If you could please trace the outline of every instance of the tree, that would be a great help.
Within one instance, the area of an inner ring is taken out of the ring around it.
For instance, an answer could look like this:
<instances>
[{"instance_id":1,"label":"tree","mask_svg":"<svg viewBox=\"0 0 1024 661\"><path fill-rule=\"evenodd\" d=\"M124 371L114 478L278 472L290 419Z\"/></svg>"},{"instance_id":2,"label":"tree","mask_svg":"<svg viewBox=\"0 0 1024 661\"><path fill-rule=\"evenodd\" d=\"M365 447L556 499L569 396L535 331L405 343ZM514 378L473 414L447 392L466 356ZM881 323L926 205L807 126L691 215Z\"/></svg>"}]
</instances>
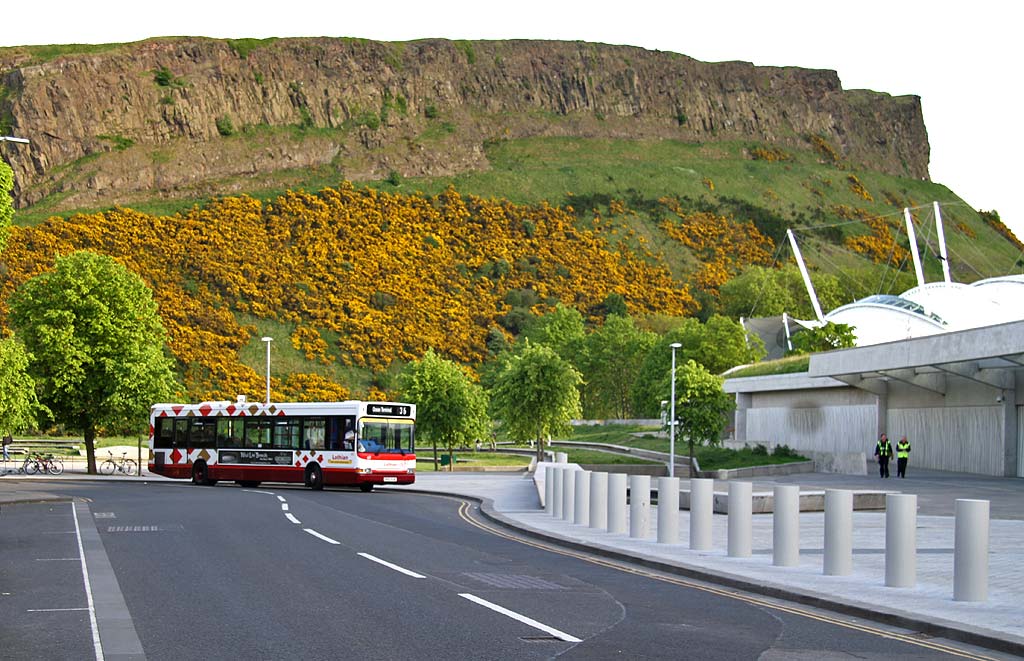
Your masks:
<instances>
[{"instance_id":1,"label":"tree","mask_svg":"<svg viewBox=\"0 0 1024 661\"><path fill-rule=\"evenodd\" d=\"M520 353L507 356L497 376L491 397L493 411L511 437L518 440L533 439L536 443L538 461L543 460L543 439L548 436L566 433L571 429L570 422L581 415L580 397L578 387L582 381L581 375L569 362L562 359L550 347L525 341Z\"/></svg>"},{"instance_id":2,"label":"tree","mask_svg":"<svg viewBox=\"0 0 1024 661\"><path fill-rule=\"evenodd\" d=\"M437 355L433 349L429 349L421 360L412 362L405 367L399 377L400 386L403 397L417 405L417 432L419 436L433 442L435 467L437 463L437 446L439 442L453 458L455 448L467 445L470 441L490 437L490 419L487 412L488 401L485 391L473 381L462 367ZM449 466L454 467L454 460Z\"/></svg>"},{"instance_id":3,"label":"tree","mask_svg":"<svg viewBox=\"0 0 1024 661\"><path fill-rule=\"evenodd\" d=\"M34 425L38 414L46 411L38 402L34 382L28 372L29 357L23 345L14 338L0 339L0 436L5 436L22 431Z\"/></svg>"},{"instance_id":4,"label":"tree","mask_svg":"<svg viewBox=\"0 0 1024 661\"><path fill-rule=\"evenodd\" d=\"M668 332L648 352L633 389L634 413L646 417L658 417L660 410L660 401L665 399L663 385L667 381L671 363L670 343L677 342L683 345L677 351L677 364L692 359L716 375L732 367L757 361L765 355L763 343L759 338L747 334L739 323L723 316L713 315L705 325L693 318L681 319L676 327Z\"/></svg>"},{"instance_id":5,"label":"tree","mask_svg":"<svg viewBox=\"0 0 1024 661\"><path fill-rule=\"evenodd\" d=\"M722 384L723 380L692 360L688 360L676 369L676 416L679 432L687 437L690 462L690 476L694 477L694 444L706 445L717 445L720 440L721 434L727 423L726 415L733 410L735 403L732 397L723 391ZM664 394L670 397L669 387ZM668 380L670 386L671 376Z\"/></svg>"},{"instance_id":6,"label":"tree","mask_svg":"<svg viewBox=\"0 0 1024 661\"><path fill-rule=\"evenodd\" d=\"M11 194L14 182L13 175L13 171L7 163L0 159L0 251L2 251L6 243L8 230L14 214L13 200Z\"/></svg>"},{"instance_id":7,"label":"tree","mask_svg":"<svg viewBox=\"0 0 1024 661\"><path fill-rule=\"evenodd\" d=\"M611 315L602 326L587 335L581 367L585 383L583 390L584 415L590 418L614 417L619 419L631 417L633 412L632 387L637 378L646 355L657 339L656 334L638 329L633 319L627 316Z\"/></svg>"},{"instance_id":8,"label":"tree","mask_svg":"<svg viewBox=\"0 0 1024 661\"><path fill-rule=\"evenodd\" d=\"M583 318L580 312L574 308L558 303L553 311L536 318L528 323L523 336L535 344L543 344L549 346L563 359L579 368L580 354L584 347L586 336Z\"/></svg>"},{"instance_id":9,"label":"tree","mask_svg":"<svg viewBox=\"0 0 1024 661\"><path fill-rule=\"evenodd\" d=\"M814 318L815 313L798 267L790 265L777 269L754 265L747 268L742 274L723 284L720 288L723 311L729 317L776 316L785 312L795 317L807 319ZM830 274L814 273L813 284L822 309L826 311L833 309L844 303L844 291L836 277Z\"/></svg>"},{"instance_id":10,"label":"tree","mask_svg":"<svg viewBox=\"0 0 1024 661\"><path fill-rule=\"evenodd\" d=\"M83 250L55 260L55 269L28 280L9 298L10 321L29 353L29 372L35 380L41 403L48 408L56 423L82 431L86 447L89 473L95 473L95 439L98 430L110 426L145 428L148 410L153 402L167 399L174 389L171 359L165 353L166 336L151 291L139 277L109 257Z\"/></svg>"},{"instance_id":11,"label":"tree","mask_svg":"<svg viewBox=\"0 0 1024 661\"><path fill-rule=\"evenodd\" d=\"M802 330L792 336L793 349L790 354L804 354L853 347L857 343L854 329L851 325L829 322L820 327Z\"/></svg>"}]
</instances>

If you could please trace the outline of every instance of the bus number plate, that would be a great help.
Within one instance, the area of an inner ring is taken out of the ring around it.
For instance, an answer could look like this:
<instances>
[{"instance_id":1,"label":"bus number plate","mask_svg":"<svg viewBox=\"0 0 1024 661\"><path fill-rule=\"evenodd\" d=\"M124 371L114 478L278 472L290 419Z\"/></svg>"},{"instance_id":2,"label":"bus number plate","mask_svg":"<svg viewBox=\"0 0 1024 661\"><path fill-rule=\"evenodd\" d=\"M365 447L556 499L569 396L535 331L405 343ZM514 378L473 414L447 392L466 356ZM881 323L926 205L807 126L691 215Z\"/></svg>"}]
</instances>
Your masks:
<instances>
[{"instance_id":1,"label":"bus number plate","mask_svg":"<svg viewBox=\"0 0 1024 661\"><path fill-rule=\"evenodd\" d=\"M384 477L383 480L385 482L397 482L397 477Z\"/></svg>"}]
</instances>

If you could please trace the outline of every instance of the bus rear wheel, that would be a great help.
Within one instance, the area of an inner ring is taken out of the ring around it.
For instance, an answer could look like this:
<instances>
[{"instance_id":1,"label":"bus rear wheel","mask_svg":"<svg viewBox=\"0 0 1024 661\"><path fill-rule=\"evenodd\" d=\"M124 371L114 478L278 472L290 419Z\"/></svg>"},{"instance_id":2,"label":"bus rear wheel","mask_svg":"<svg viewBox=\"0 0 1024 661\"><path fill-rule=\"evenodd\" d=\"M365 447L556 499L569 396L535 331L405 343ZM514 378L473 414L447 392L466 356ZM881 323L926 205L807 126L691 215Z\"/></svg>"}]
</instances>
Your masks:
<instances>
[{"instance_id":1,"label":"bus rear wheel","mask_svg":"<svg viewBox=\"0 0 1024 661\"><path fill-rule=\"evenodd\" d=\"M372 491L374 485L371 483L363 483L359 485L360 490L365 493L368 493Z\"/></svg>"},{"instance_id":2,"label":"bus rear wheel","mask_svg":"<svg viewBox=\"0 0 1024 661\"><path fill-rule=\"evenodd\" d=\"M314 464L308 467L307 467L305 479L306 485L313 490L322 490L324 486L322 470L319 465Z\"/></svg>"},{"instance_id":3,"label":"bus rear wheel","mask_svg":"<svg viewBox=\"0 0 1024 661\"><path fill-rule=\"evenodd\" d=\"M244 488L256 488L260 485L260 481L254 480L238 480L237 483L240 486Z\"/></svg>"},{"instance_id":4,"label":"bus rear wheel","mask_svg":"<svg viewBox=\"0 0 1024 661\"><path fill-rule=\"evenodd\" d=\"M203 486L212 486L216 484L217 480L211 480L208 476L208 470L205 462L200 462L193 465L192 472L192 478L193 484Z\"/></svg>"}]
</instances>

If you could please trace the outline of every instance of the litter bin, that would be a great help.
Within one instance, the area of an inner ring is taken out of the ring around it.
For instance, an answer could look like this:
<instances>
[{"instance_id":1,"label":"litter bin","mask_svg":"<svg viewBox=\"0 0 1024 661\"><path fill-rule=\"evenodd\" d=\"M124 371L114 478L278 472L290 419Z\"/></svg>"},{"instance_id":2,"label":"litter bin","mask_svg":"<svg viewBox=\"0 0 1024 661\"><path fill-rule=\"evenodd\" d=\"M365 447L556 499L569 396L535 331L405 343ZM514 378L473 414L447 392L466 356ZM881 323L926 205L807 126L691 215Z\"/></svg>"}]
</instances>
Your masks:
<instances>
[{"instance_id":1,"label":"litter bin","mask_svg":"<svg viewBox=\"0 0 1024 661\"><path fill-rule=\"evenodd\" d=\"M455 455L447 454L441 454L440 459L440 466L448 466L452 464L457 461L457 457Z\"/></svg>"}]
</instances>

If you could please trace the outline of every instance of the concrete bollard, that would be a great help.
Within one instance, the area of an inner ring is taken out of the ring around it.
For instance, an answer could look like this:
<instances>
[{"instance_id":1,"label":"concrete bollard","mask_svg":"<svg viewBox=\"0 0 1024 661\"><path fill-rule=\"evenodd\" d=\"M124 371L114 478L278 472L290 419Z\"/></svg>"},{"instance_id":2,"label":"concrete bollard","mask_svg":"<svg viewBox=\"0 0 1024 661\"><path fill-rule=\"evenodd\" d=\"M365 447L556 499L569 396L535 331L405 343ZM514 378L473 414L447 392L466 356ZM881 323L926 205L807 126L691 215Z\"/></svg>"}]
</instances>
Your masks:
<instances>
[{"instance_id":1,"label":"concrete bollard","mask_svg":"<svg viewBox=\"0 0 1024 661\"><path fill-rule=\"evenodd\" d=\"M608 479L607 524L607 532L615 534L621 534L626 533L627 529L626 505L627 501L627 475L623 473L609 473Z\"/></svg>"},{"instance_id":2,"label":"concrete bollard","mask_svg":"<svg viewBox=\"0 0 1024 661\"><path fill-rule=\"evenodd\" d=\"M678 544L679 532L679 478L673 477L658 477L657 533L657 543Z\"/></svg>"},{"instance_id":3,"label":"concrete bollard","mask_svg":"<svg viewBox=\"0 0 1024 661\"><path fill-rule=\"evenodd\" d=\"M564 464L568 463L568 454L565 452L555 452L555 462L560 464Z\"/></svg>"},{"instance_id":4,"label":"concrete bollard","mask_svg":"<svg viewBox=\"0 0 1024 661\"><path fill-rule=\"evenodd\" d=\"M714 508L714 479L690 479L690 550L710 550L712 546L712 528Z\"/></svg>"},{"instance_id":5,"label":"concrete bollard","mask_svg":"<svg viewBox=\"0 0 1024 661\"><path fill-rule=\"evenodd\" d=\"M563 495L564 483L564 477L565 469L561 467L555 467L554 472L554 482L552 496L553 505L551 514L555 518L562 518Z\"/></svg>"},{"instance_id":6,"label":"concrete bollard","mask_svg":"<svg viewBox=\"0 0 1024 661\"><path fill-rule=\"evenodd\" d=\"M631 538L645 538L649 533L650 510L650 492L651 478L647 475L631 475L629 481L629 534Z\"/></svg>"},{"instance_id":7,"label":"concrete bollard","mask_svg":"<svg viewBox=\"0 0 1024 661\"><path fill-rule=\"evenodd\" d=\"M545 511L548 515L552 515L554 507L553 501L554 481L554 474L555 468L552 466L545 466L544 507Z\"/></svg>"},{"instance_id":8,"label":"concrete bollard","mask_svg":"<svg viewBox=\"0 0 1024 661\"><path fill-rule=\"evenodd\" d=\"M607 517L608 497L608 474L604 472L592 472L590 483L590 515L589 528L603 529L607 528L608 516Z\"/></svg>"},{"instance_id":9,"label":"concrete bollard","mask_svg":"<svg viewBox=\"0 0 1024 661\"><path fill-rule=\"evenodd\" d=\"M826 490L825 499L824 551L823 574L836 576L849 575L852 571L852 515L853 495L852 491L832 489Z\"/></svg>"},{"instance_id":10,"label":"concrete bollard","mask_svg":"<svg viewBox=\"0 0 1024 661\"><path fill-rule=\"evenodd\" d=\"M886 494L885 563L885 585L889 587L914 587L916 583L916 524L917 496L912 494Z\"/></svg>"},{"instance_id":11,"label":"concrete bollard","mask_svg":"<svg viewBox=\"0 0 1024 661\"><path fill-rule=\"evenodd\" d=\"M589 526L590 514L590 471L577 471L575 482L575 497L573 523L577 525L582 525Z\"/></svg>"},{"instance_id":12,"label":"concrete bollard","mask_svg":"<svg viewBox=\"0 0 1024 661\"><path fill-rule=\"evenodd\" d=\"M571 523L574 518L575 490L575 481L578 470L566 468L564 469L563 484L562 515L562 519Z\"/></svg>"},{"instance_id":13,"label":"concrete bollard","mask_svg":"<svg viewBox=\"0 0 1024 661\"><path fill-rule=\"evenodd\" d=\"M730 481L728 493L728 557L749 557L752 552L752 484L748 482Z\"/></svg>"},{"instance_id":14,"label":"concrete bollard","mask_svg":"<svg viewBox=\"0 0 1024 661\"><path fill-rule=\"evenodd\" d=\"M954 601L986 601L988 594L988 565L990 522L990 504L988 500L956 499L955 505L954 591Z\"/></svg>"},{"instance_id":15,"label":"concrete bollard","mask_svg":"<svg viewBox=\"0 0 1024 661\"><path fill-rule=\"evenodd\" d=\"M798 485L776 485L774 489L773 502L773 566L791 567L799 565L799 530L800 498Z\"/></svg>"}]
</instances>

